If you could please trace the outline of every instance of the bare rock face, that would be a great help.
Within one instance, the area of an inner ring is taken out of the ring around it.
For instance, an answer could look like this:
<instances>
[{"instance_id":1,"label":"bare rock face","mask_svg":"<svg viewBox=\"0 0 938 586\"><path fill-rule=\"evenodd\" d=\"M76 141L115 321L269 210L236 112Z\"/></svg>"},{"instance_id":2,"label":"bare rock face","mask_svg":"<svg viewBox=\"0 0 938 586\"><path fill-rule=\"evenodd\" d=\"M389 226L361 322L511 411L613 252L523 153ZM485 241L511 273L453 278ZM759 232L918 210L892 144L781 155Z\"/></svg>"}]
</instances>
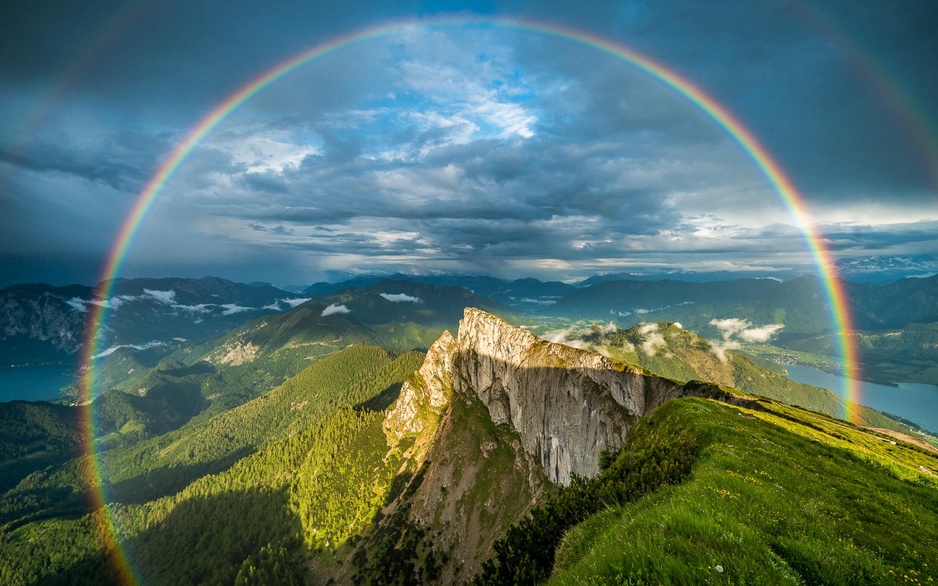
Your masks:
<instances>
[{"instance_id":1,"label":"bare rock face","mask_svg":"<svg viewBox=\"0 0 938 586\"><path fill-rule=\"evenodd\" d=\"M495 424L509 426L519 437L522 449L553 483L568 484L574 475L593 476L598 473L599 452L617 450L637 420L665 401L683 395L683 385L593 353L545 341L492 315L473 308L466 308L456 340L447 332L435 343L414 380L404 385L397 406L387 417L385 429L394 444L406 435L417 435L426 428L428 418L443 411L452 392L480 400Z\"/></svg>"},{"instance_id":2,"label":"bare rock face","mask_svg":"<svg viewBox=\"0 0 938 586\"><path fill-rule=\"evenodd\" d=\"M568 484L573 475L592 476L597 475L600 451L616 451L639 418L666 400L681 395L682 386L672 381L649 375L640 370L587 351L545 341L492 315L469 308L460 323L458 372L453 384L459 391L475 393L487 407L494 423L510 425L519 434L524 450L541 465L548 478L555 483Z\"/></svg>"},{"instance_id":3,"label":"bare rock face","mask_svg":"<svg viewBox=\"0 0 938 586\"><path fill-rule=\"evenodd\" d=\"M453 387L452 374L457 345L456 339L447 330L429 349L423 364L413 377L403 384L395 409L389 412L384 423L384 428L390 445L395 446L406 436L419 436L436 421L443 410L449 403Z\"/></svg>"}]
</instances>

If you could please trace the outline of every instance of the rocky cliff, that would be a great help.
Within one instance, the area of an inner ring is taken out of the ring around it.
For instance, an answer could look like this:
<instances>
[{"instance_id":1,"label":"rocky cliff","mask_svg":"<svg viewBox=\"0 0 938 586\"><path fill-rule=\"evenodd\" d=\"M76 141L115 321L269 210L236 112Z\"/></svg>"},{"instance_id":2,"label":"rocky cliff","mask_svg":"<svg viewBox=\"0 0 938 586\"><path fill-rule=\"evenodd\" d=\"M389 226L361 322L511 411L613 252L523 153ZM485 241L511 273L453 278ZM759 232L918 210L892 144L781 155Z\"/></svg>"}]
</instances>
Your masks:
<instances>
[{"instance_id":1,"label":"rocky cliff","mask_svg":"<svg viewBox=\"0 0 938 586\"><path fill-rule=\"evenodd\" d=\"M400 492L383 508L375 526L357 546L351 559L372 560L393 545L394 560L405 560L406 572L426 571L425 581L437 583L466 583L480 571L483 562L491 556L494 541L531 509L553 485L569 483L574 475L591 476L597 474L601 451L617 451L638 419L671 398L694 393L692 385L683 385L600 355L543 340L488 313L468 307L459 323L458 338L446 331L431 347L422 366L402 387L397 402L384 419L383 428L391 454L404 456L398 476ZM353 581L352 564L338 564L331 576L341 581Z\"/></svg>"},{"instance_id":2,"label":"rocky cliff","mask_svg":"<svg viewBox=\"0 0 938 586\"><path fill-rule=\"evenodd\" d=\"M494 424L508 427L516 433L525 454L540 466L547 478L555 483L568 484L573 475L591 476L597 474L600 452L617 450L637 420L665 401L685 394L684 386L674 381L651 375L642 370L587 351L545 341L492 315L476 309L466 308L456 339L447 332L434 344L417 376L404 386L397 406L386 418L386 432L393 443L405 435L419 435L426 429L429 417L440 414L453 394L481 401Z\"/></svg>"}]
</instances>

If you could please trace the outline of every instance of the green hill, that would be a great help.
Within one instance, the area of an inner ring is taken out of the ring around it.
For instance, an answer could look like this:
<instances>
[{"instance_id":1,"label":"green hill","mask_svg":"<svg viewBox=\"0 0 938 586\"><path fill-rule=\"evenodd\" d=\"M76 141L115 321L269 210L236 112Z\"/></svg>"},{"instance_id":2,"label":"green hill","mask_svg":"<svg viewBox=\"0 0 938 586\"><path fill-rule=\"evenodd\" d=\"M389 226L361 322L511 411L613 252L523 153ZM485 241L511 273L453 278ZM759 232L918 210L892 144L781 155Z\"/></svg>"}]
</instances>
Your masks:
<instances>
[{"instance_id":1,"label":"green hill","mask_svg":"<svg viewBox=\"0 0 938 586\"><path fill-rule=\"evenodd\" d=\"M497 555L479 581L487 584L550 578L552 584L774 583L843 584L885 584L928 583L938 578L938 483L935 476L936 454L815 414L764 399L734 407L707 399L688 398L668 402L639 424L628 443L597 479L577 482L540 506L529 520L513 528L496 546Z\"/></svg>"},{"instance_id":2,"label":"green hill","mask_svg":"<svg viewBox=\"0 0 938 586\"><path fill-rule=\"evenodd\" d=\"M195 343L182 343L178 349L153 365L137 358L138 353L119 352L102 360L95 370L98 388L113 389L154 399L167 407L165 417L177 427L193 417L210 418L266 393L313 363L355 344L379 346L397 354L428 348L444 329L455 329L466 305L475 305L507 312L496 303L476 295L463 288L385 279L369 287L347 289L310 300L289 311L256 319L215 338ZM139 439L140 426L118 427L109 439L116 444ZM343 309L329 311L330 307Z\"/></svg>"},{"instance_id":3,"label":"green hill","mask_svg":"<svg viewBox=\"0 0 938 586\"><path fill-rule=\"evenodd\" d=\"M80 450L79 413L76 409L44 402L11 401L0 403L0 457L0 494L10 489L31 473L68 460L76 456Z\"/></svg>"},{"instance_id":4,"label":"green hill","mask_svg":"<svg viewBox=\"0 0 938 586\"><path fill-rule=\"evenodd\" d=\"M657 374L680 381L703 380L727 386L835 417L843 417L844 409L843 399L830 390L796 382L769 368L776 365L730 350L726 350L677 325L666 322L653 322L649 324L640 324L625 330L617 328L611 331L596 330L577 339L594 350L627 363L638 365ZM865 406L855 405L853 409L859 422L863 425L914 434L917 429Z\"/></svg>"},{"instance_id":5,"label":"green hill","mask_svg":"<svg viewBox=\"0 0 938 586\"><path fill-rule=\"evenodd\" d=\"M423 357L418 353L408 353L396 358L378 347L354 346L311 366L270 393L208 420L193 421L176 431L107 452L101 464L109 481L110 508L129 547L155 582L177 583L181 576L194 583L217 580L232 583L243 561L257 554L273 540L293 548L299 545L297 511L290 495L304 468L320 469L324 455L347 455L343 448L366 428L383 444L379 412L392 401L403 379L418 367ZM0 518L0 583L17 584L58 579L65 583L95 581L106 574L105 559L94 530L94 518L103 511L81 515L86 496L82 469L88 463L82 458L59 468L32 475L4 495ZM348 500L361 492L345 483ZM356 478L343 466L343 483ZM347 466L361 465L356 459Z\"/></svg>"}]
</instances>

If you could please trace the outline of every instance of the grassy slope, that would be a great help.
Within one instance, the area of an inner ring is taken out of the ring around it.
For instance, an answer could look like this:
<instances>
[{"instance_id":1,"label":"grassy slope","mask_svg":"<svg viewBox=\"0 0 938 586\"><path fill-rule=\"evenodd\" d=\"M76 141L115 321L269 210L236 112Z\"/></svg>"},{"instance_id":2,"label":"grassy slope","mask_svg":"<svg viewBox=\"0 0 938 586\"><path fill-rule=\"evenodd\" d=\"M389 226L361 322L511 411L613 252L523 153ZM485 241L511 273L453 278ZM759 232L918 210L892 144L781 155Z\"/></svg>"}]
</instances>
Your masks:
<instances>
[{"instance_id":1,"label":"grassy slope","mask_svg":"<svg viewBox=\"0 0 938 586\"><path fill-rule=\"evenodd\" d=\"M131 500L157 496L177 490L201 475L227 467L218 463L233 461L255 450L258 446L302 429L345 404L365 401L384 388L372 392L372 380L379 378L395 385L418 364L423 355L406 354L405 365L395 364L392 357L383 349L365 346L353 346L311 366L266 395L210 419L197 421L176 431L106 456L106 465L118 499L123 493ZM389 377L382 372L388 368L400 371L400 376Z\"/></svg>"},{"instance_id":2,"label":"grassy slope","mask_svg":"<svg viewBox=\"0 0 938 586\"><path fill-rule=\"evenodd\" d=\"M552 584L595 583L829 583L834 584L921 583L938 578L938 482L931 471L938 470L938 456L858 430L852 426L794 408L762 400L769 412L751 411L701 399L683 399L666 404L636 428L633 446L652 441L655 436L689 430L696 438L699 452L688 481L662 489L637 501L611 507L570 530L558 552Z\"/></svg>"}]
</instances>

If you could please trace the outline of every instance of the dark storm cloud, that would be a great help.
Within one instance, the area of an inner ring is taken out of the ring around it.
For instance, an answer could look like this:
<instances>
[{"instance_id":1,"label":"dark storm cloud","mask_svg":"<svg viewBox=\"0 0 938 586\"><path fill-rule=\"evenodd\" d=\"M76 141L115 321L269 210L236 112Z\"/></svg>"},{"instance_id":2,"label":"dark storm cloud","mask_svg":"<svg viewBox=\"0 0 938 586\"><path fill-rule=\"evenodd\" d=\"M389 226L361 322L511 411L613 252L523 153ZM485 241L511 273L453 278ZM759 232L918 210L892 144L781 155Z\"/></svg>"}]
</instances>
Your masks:
<instances>
[{"instance_id":1,"label":"dark storm cloud","mask_svg":"<svg viewBox=\"0 0 938 586\"><path fill-rule=\"evenodd\" d=\"M121 150L106 149L84 150L76 144L40 144L13 153L9 151L0 153L0 161L18 168L36 173L51 173L68 175L91 182L101 182L121 191L132 191L137 189L145 179L154 158L162 149L153 151L131 159Z\"/></svg>"},{"instance_id":2,"label":"dark storm cloud","mask_svg":"<svg viewBox=\"0 0 938 586\"><path fill-rule=\"evenodd\" d=\"M887 250L897 247L912 247L919 250L938 250L938 222L934 221L888 226L852 226L825 230L825 235L834 250Z\"/></svg>"},{"instance_id":3,"label":"dark storm cloud","mask_svg":"<svg viewBox=\"0 0 938 586\"><path fill-rule=\"evenodd\" d=\"M707 263L789 264L805 247L783 206L737 143L684 97L626 63L593 49L541 34L484 28L413 31L344 49L285 77L254 97L207 137L173 176L146 221L159 251L140 251L140 266L172 273L224 265L237 249L246 281L263 277L265 254L284 267L315 266L328 255L356 256L356 262L425 259L424 267L495 266L506 260L592 262ZM447 2L245 3L222 10L210 3L16 3L0 19L0 113L0 173L0 239L6 251L97 250L103 255L138 192L186 130L238 87L288 56L339 34L397 17L468 13L529 17L560 23L629 45L685 75L736 114L782 164L818 215L823 231L838 254L914 252L933 247L936 184L927 148L936 142L938 83L931 61L938 52L934 4L904 0L894 3L688 1L571 3L559 2ZM843 212L864 205L863 218Z\"/></svg>"}]
</instances>

